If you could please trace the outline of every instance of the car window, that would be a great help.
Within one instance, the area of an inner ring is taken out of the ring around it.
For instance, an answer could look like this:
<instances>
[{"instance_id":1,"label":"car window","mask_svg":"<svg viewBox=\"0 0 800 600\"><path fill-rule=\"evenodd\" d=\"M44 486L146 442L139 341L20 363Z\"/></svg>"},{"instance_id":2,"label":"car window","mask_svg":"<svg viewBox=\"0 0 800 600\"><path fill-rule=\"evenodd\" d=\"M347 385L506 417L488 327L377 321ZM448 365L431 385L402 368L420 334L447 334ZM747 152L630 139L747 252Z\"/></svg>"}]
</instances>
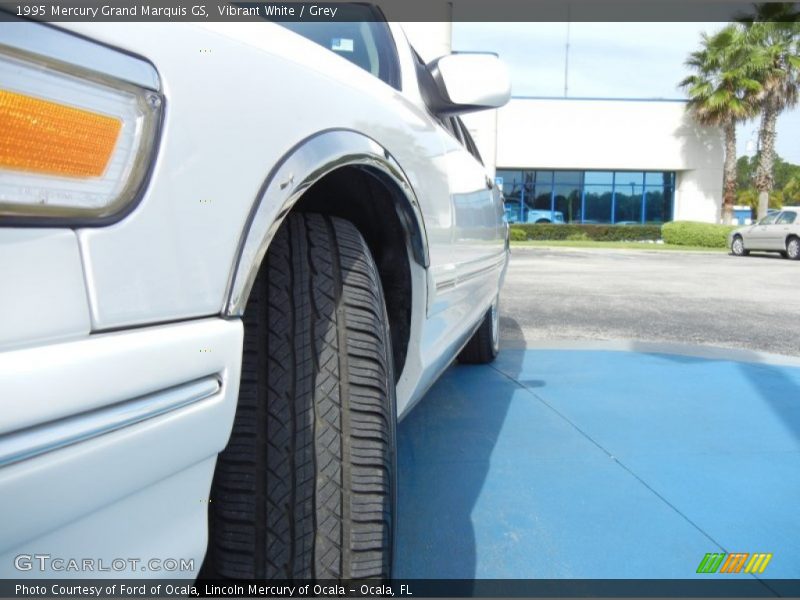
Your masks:
<instances>
[{"instance_id":1,"label":"car window","mask_svg":"<svg viewBox=\"0 0 800 600\"><path fill-rule=\"evenodd\" d=\"M460 118L461 117L439 117L438 119L441 125L468 150L472 156L482 164L484 163L473 139L466 126ZM418 77L427 75L425 64L418 52L412 46L412 50L418 69ZM419 73L421 69L424 73Z\"/></svg>"},{"instance_id":2,"label":"car window","mask_svg":"<svg viewBox=\"0 0 800 600\"><path fill-rule=\"evenodd\" d=\"M457 117L456 121L460 129L463 142L467 149L479 163L483 164L482 159L475 143L468 129L462 120Z\"/></svg>"},{"instance_id":3,"label":"car window","mask_svg":"<svg viewBox=\"0 0 800 600\"><path fill-rule=\"evenodd\" d=\"M438 120L442 125L459 143L463 145L464 143L459 130L456 122L454 118L450 117L443 117Z\"/></svg>"},{"instance_id":4,"label":"car window","mask_svg":"<svg viewBox=\"0 0 800 600\"><path fill-rule=\"evenodd\" d=\"M778 216L778 213L774 213L766 216L762 220L757 223L760 225L765 225L774 224Z\"/></svg>"},{"instance_id":5,"label":"car window","mask_svg":"<svg viewBox=\"0 0 800 600\"><path fill-rule=\"evenodd\" d=\"M400 89L400 73L396 50L391 33L383 20L376 20L375 8L367 5L347 5L347 10L356 18L363 14L363 20L350 22L312 22L308 21L290 22L277 23L316 43L356 65L395 88Z\"/></svg>"},{"instance_id":6,"label":"car window","mask_svg":"<svg viewBox=\"0 0 800 600\"><path fill-rule=\"evenodd\" d=\"M793 224L797 216L795 212L787 211L780 214L777 219L776 224Z\"/></svg>"},{"instance_id":7,"label":"car window","mask_svg":"<svg viewBox=\"0 0 800 600\"><path fill-rule=\"evenodd\" d=\"M439 120L443 127L478 161L483 164L482 158L472 137L462 120L458 117L444 117Z\"/></svg>"}]
</instances>

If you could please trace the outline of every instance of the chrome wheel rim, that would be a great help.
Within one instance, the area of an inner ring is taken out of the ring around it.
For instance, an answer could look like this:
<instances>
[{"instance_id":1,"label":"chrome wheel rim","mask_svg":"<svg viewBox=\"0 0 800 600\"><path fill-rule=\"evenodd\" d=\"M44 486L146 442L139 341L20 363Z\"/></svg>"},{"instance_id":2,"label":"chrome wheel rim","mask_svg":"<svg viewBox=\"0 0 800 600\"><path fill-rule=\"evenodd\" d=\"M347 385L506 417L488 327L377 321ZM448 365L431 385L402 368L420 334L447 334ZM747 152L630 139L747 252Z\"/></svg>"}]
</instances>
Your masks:
<instances>
[{"instance_id":1,"label":"chrome wheel rim","mask_svg":"<svg viewBox=\"0 0 800 600\"><path fill-rule=\"evenodd\" d=\"M733 250L734 254L739 255L741 255L743 251L743 243L741 239L737 237L734 241L733 244Z\"/></svg>"},{"instance_id":2,"label":"chrome wheel rim","mask_svg":"<svg viewBox=\"0 0 800 600\"><path fill-rule=\"evenodd\" d=\"M790 258L795 259L800 255L800 241L797 239L792 239L789 243L787 249L787 253Z\"/></svg>"}]
</instances>

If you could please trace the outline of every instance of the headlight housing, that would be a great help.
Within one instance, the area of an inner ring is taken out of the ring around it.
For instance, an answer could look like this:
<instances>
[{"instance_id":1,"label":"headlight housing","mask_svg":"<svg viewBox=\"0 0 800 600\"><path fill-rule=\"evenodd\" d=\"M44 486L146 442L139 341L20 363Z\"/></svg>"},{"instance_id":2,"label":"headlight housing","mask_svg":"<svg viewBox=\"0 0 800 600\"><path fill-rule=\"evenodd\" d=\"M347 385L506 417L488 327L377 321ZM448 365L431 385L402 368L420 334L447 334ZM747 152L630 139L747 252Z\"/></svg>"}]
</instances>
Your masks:
<instances>
[{"instance_id":1,"label":"headlight housing","mask_svg":"<svg viewBox=\"0 0 800 600\"><path fill-rule=\"evenodd\" d=\"M101 72L70 64L21 49L0 44L0 220L19 218L37 221L49 218L61 223L65 220L87 222L107 220L123 212L135 199L149 172L160 122L163 101L159 93Z\"/></svg>"}]
</instances>

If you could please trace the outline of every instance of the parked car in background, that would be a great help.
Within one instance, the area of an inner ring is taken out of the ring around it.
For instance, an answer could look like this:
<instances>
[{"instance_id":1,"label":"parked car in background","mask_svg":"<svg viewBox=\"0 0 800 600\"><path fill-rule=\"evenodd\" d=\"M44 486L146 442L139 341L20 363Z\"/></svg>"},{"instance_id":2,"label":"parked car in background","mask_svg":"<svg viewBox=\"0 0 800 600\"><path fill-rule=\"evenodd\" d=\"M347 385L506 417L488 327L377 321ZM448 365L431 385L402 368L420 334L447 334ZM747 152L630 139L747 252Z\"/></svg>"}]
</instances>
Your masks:
<instances>
[{"instance_id":1,"label":"parked car in background","mask_svg":"<svg viewBox=\"0 0 800 600\"><path fill-rule=\"evenodd\" d=\"M732 253L737 256L746 256L752 251L760 251L779 252L782 256L795 260L800 259L800 207L785 207L780 211L773 211L757 223L734 229L729 235L728 242Z\"/></svg>"},{"instance_id":2,"label":"parked car in background","mask_svg":"<svg viewBox=\"0 0 800 600\"><path fill-rule=\"evenodd\" d=\"M520 209L519 202L505 200L505 211L507 223L564 223L563 213L559 211L555 211L535 209L531 209L526 206L523 209L523 217L520 216Z\"/></svg>"},{"instance_id":3,"label":"parked car in background","mask_svg":"<svg viewBox=\"0 0 800 600\"><path fill-rule=\"evenodd\" d=\"M456 357L467 364L493 361L499 345L499 296L509 253L501 196L456 118L460 113L502 106L510 97L509 73L494 55L452 54L423 64L397 24L382 22L368 5L353 4L348 14L366 11L361 22L155 23L67 22L50 25L12 18L0 18L0 282L0 515L0 577L63 577L63 570L14 570L14 556L45 552L54 557L130 557L180 557L186 569L126 566L109 574L118 577L195 577L204 561L203 574L214 578L343 579L389 577L395 513L395 426Z\"/></svg>"}]
</instances>

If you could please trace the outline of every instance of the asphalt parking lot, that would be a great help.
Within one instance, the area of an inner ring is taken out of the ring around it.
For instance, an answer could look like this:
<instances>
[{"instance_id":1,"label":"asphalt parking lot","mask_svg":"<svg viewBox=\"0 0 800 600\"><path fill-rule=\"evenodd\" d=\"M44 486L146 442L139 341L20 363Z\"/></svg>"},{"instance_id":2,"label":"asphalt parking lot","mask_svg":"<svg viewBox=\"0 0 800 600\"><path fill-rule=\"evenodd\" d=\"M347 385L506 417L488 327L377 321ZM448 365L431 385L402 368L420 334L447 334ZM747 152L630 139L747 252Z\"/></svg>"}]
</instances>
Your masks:
<instances>
[{"instance_id":1,"label":"asphalt parking lot","mask_svg":"<svg viewBox=\"0 0 800 600\"><path fill-rule=\"evenodd\" d=\"M721 253L514 247L506 281L501 297L502 335L508 347L524 347L526 342L562 340L625 340L662 341L730 347L800 356L800 263L766 254L740 258Z\"/></svg>"},{"instance_id":2,"label":"asphalt parking lot","mask_svg":"<svg viewBox=\"0 0 800 600\"><path fill-rule=\"evenodd\" d=\"M515 249L502 299L504 347L494 365L452 366L398 427L399 515L395 573L400 578L509 579L652 579L701 581L737 578L756 586L758 595L797 595L800 572L800 364L798 326L800 264L769 258L736 259L722 254ZM706 553L771 553L769 567L761 574L696 574Z\"/></svg>"}]
</instances>

